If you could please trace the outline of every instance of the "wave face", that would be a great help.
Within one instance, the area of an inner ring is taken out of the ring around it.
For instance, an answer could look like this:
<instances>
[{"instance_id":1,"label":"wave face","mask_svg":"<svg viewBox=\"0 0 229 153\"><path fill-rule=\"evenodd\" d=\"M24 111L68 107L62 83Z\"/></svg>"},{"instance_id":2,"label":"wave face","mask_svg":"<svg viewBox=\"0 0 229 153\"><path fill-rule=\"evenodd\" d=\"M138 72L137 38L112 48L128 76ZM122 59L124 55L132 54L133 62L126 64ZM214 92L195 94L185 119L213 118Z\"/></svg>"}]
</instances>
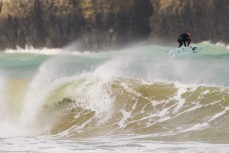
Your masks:
<instances>
[{"instance_id":1,"label":"wave face","mask_svg":"<svg viewBox=\"0 0 229 153\"><path fill-rule=\"evenodd\" d=\"M74 55L63 50L64 54L57 54L56 56L27 53L4 53L0 55L0 130L0 137L4 138L9 137L31 137L44 136L49 138L62 139L75 139L80 140L89 139L93 139L97 142L101 141L101 137L106 138L118 138L124 140L133 141L137 140L140 144L144 141L177 142L187 142L192 141L197 142L228 143L229 109L229 73L228 64L229 52L226 47L212 44L206 42L196 45L203 46L203 51L195 55L172 57L166 56L165 51L170 48L154 45L132 48L120 51L97 53L90 53Z\"/></svg>"},{"instance_id":2,"label":"wave face","mask_svg":"<svg viewBox=\"0 0 229 153\"><path fill-rule=\"evenodd\" d=\"M111 82L103 83L83 81L78 81L59 87L65 90L75 91L75 94L72 93L64 94L59 103L55 104L58 110L62 112L57 124L52 129L52 134L59 134L63 132L69 136L75 137L102 134L114 135L131 133L140 135L139 137L145 137L157 140L175 139L186 140L196 140L200 139L213 142L212 137L209 133L213 133L219 137L222 131L227 131L228 123L224 121L228 119L229 99L229 90L219 87L195 86L181 86L168 83L149 83L138 80L122 79L116 79ZM58 89L54 92L55 98L60 99ZM229 140L222 134L220 140ZM55 95L57 91L58 95Z\"/></svg>"}]
</instances>

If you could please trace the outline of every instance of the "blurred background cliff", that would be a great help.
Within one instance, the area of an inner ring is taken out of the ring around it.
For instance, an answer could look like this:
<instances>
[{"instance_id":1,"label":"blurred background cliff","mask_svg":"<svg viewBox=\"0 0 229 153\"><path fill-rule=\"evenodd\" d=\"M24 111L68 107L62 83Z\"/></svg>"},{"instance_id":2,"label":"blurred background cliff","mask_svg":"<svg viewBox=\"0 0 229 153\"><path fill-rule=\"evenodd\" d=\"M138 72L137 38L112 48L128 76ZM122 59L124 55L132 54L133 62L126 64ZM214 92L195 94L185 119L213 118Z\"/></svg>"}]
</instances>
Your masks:
<instances>
[{"instance_id":1,"label":"blurred background cliff","mask_svg":"<svg viewBox=\"0 0 229 153\"><path fill-rule=\"evenodd\" d=\"M39 48L46 47L53 48L66 46L70 43L74 43L79 50L106 50L123 47L127 44L135 43L139 41L145 41L151 43L168 43L175 44L178 34L184 32L192 32L193 36L192 40L195 42L206 41L229 43L229 22L228 18L229 12L229 0L139 0L52 0L0 0L0 49L11 48L18 46L23 48L27 45Z\"/></svg>"}]
</instances>

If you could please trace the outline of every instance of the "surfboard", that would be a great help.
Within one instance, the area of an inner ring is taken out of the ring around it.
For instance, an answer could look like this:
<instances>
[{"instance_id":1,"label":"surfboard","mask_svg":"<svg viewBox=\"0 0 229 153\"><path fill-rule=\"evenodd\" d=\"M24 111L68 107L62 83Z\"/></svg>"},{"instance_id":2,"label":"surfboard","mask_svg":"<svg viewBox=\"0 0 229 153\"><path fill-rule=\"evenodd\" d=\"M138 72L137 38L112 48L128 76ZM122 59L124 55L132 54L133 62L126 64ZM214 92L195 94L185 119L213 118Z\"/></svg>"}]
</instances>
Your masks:
<instances>
[{"instance_id":1,"label":"surfboard","mask_svg":"<svg viewBox=\"0 0 229 153\"><path fill-rule=\"evenodd\" d=\"M201 49L201 48L196 46L190 47L185 47L183 46L179 48L175 48L167 51L167 54L170 55L174 56L179 55L185 55L198 53Z\"/></svg>"}]
</instances>

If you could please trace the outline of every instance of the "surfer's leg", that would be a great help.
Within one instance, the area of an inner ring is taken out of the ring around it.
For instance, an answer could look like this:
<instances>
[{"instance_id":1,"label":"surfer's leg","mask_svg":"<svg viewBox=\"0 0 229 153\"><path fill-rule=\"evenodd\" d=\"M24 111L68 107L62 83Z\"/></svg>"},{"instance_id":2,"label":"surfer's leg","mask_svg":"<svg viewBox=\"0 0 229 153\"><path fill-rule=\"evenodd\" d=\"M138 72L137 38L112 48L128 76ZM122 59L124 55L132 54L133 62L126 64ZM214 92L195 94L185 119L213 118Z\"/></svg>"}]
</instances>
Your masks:
<instances>
[{"instance_id":1,"label":"surfer's leg","mask_svg":"<svg viewBox=\"0 0 229 153\"><path fill-rule=\"evenodd\" d=\"M177 40L179 44L179 48L183 45L183 41L179 39Z\"/></svg>"},{"instance_id":2,"label":"surfer's leg","mask_svg":"<svg viewBox=\"0 0 229 153\"><path fill-rule=\"evenodd\" d=\"M177 41L179 44L179 49L183 44L183 43L181 39L178 39Z\"/></svg>"},{"instance_id":3,"label":"surfer's leg","mask_svg":"<svg viewBox=\"0 0 229 153\"><path fill-rule=\"evenodd\" d=\"M186 47L186 41L183 42L185 47Z\"/></svg>"},{"instance_id":4,"label":"surfer's leg","mask_svg":"<svg viewBox=\"0 0 229 153\"><path fill-rule=\"evenodd\" d=\"M191 45L191 40L188 40L187 45L188 43L188 47L191 47L190 43Z\"/></svg>"}]
</instances>

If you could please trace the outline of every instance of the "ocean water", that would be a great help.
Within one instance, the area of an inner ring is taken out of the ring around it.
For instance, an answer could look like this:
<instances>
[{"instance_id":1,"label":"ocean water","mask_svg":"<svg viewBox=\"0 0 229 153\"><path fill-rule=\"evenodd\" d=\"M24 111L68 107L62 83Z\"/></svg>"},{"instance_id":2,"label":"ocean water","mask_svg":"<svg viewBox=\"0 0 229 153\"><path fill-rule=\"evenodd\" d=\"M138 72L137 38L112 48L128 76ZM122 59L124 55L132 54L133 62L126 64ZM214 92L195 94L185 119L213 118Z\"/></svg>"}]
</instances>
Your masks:
<instances>
[{"instance_id":1,"label":"ocean water","mask_svg":"<svg viewBox=\"0 0 229 153\"><path fill-rule=\"evenodd\" d=\"M55 49L36 49L30 48L4 51L0 55L0 152L71 153L108 153L171 152L229 152L229 50L226 46L219 44L212 44L208 42L203 42L195 45L202 47L201 51L195 54L176 56L167 56L166 51L173 47L150 45L126 48L122 50L96 53L90 52L80 53L71 48Z\"/></svg>"}]
</instances>

